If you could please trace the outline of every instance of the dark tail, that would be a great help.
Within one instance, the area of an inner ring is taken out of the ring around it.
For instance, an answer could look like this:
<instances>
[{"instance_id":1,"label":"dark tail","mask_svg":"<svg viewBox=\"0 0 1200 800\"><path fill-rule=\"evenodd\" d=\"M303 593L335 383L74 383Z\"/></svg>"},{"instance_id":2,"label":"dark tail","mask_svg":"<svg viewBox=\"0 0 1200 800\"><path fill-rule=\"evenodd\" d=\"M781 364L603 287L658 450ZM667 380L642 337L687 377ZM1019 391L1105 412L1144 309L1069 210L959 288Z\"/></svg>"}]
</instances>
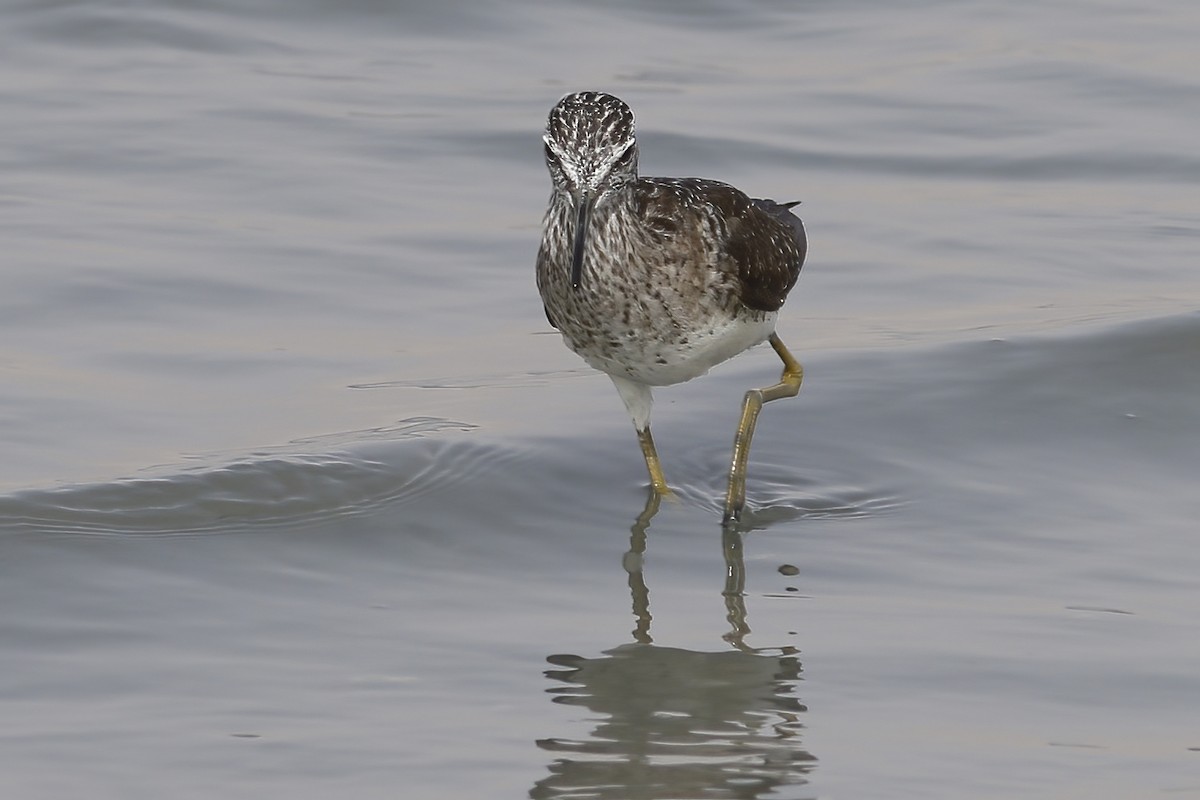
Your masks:
<instances>
[{"instance_id":1,"label":"dark tail","mask_svg":"<svg viewBox=\"0 0 1200 800\"><path fill-rule=\"evenodd\" d=\"M807 239L805 229L799 217L792 213L791 209L800 204L800 200L781 204L769 199L752 199L751 202L758 208L790 228L793 232L800 251L800 261L802 265L807 252ZM797 273L799 270L799 265L797 265Z\"/></svg>"}]
</instances>

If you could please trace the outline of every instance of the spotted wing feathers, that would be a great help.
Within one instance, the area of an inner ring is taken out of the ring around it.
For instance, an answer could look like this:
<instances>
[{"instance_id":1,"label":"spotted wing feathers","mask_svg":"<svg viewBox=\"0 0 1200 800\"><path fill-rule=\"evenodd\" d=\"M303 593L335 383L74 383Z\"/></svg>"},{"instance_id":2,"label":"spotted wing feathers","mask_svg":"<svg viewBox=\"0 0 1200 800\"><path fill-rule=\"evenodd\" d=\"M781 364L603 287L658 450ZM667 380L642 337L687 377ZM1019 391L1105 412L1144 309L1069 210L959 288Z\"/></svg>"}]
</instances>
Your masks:
<instances>
[{"instance_id":1,"label":"spotted wing feathers","mask_svg":"<svg viewBox=\"0 0 1200 800\"><path fill-rule=\"evenodd\" d=\"M724 233L723 252L736 269L741 286L741 302L749 308L765 311L777 311L783 304L787 295L797 281L807 251L807 240L801 220L789 210L797 203L779 204L772 200L752 199L734 187L711 181L696 181L705 199L723 222Z\"/></svg>"}]
</instances>

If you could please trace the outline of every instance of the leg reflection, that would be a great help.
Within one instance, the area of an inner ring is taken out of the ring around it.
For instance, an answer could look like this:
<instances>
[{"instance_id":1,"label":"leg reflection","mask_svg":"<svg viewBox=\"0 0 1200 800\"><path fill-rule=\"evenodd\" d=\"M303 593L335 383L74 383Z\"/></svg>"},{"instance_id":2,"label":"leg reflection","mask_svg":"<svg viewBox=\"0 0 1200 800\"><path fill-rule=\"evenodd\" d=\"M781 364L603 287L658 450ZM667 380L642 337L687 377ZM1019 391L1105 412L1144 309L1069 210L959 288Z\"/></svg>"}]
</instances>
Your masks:
<instances>
[{"instance_id":1,"label":"leg reflection","mask_svg":"<svg viewBox=\"0 0 1200 800\"><path fill-rule=\"evenodd\" d=\"M710 653L652 644L649 593L643 573L649 526L659 508L660 495L651 489L645 508L631 527L630 546L622 562L627 573L636 623L633 640L589 657L567 654L548 655L547 691L555 703L580 709L572 736L539 738L536 746L549 755L546 773L528 792L532 800L628 800L632 797L708 797L767 798L804 783L817 761L801 742L806 708L797 695L802 667L793 648L748 648L744 639L751 632L746 621L745 574L741 533L726 529L721 537L726 571L723 591L730 630L722 638L733 647Z\"/></svg>"},{"instance_id":2,"label":"leg reflection","mask_svg":"<svg viewBox=\"0 0 1200 800\"><path fill-rule=\"evenodd\" d=\"M660 508L662 496L651 487L644 508L631 527L630 546L623 559L623 567L627 573L632 602L632 609L636 624L632 634L635 642L648 645L653 641L650 631L652 618L649 608L649 591L643 571L649 526ZM732 629L721 637L736 649L755 653L744 641L751 632L747 619L747 610L745 600L745 569L742 533L732 526L722 526L721 537L726 574L722 593L726 608L726 617Z\"/></svg>"},{"instance_id":3,"label":"leg reflection","mask_svg":"<svg viewBox=\"0 0 1200 800\"><path fill-rule=\"evenodd\" d=\"M722 544L726 570L725 583L723 593L726 609L727 619L731 626L731 630L723 635L723 639L739 650L746 652L755 652L745 642L745 638L751 631L747 619L747 612L745 600L745 568L742 533L726 525L722 532Z\"/></svg>"},{"instance_id":4,"label":"leg reflection","mask_svg":"<svg viewBox=\"0 0 1200 800\"><path fill-rule=\"evenodd\" d=\"M643 568L648 528L651 521L660 508L661 494L652 487L649 492L645 507L631 528L630 547L623 560L623 565L628 575L628 582L631 592L633 613L637 624L632 632L635 643L646 644L653 642L650 634L651 616L649 610L649 591L644 579Z\"/></svg>"}]
</instances>

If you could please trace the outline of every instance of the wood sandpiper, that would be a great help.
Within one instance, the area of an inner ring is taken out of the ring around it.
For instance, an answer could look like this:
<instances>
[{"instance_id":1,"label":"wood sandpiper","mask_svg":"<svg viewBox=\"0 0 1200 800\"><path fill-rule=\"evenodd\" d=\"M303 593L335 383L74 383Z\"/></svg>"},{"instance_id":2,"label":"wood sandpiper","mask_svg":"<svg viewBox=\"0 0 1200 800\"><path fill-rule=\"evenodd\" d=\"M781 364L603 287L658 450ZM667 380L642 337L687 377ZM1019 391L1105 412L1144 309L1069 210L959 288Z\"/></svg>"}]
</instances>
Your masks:
<instances>
[{"instance_id":1,"label":"wood sandpiper","mask_svg":"<svg viewBox=\"0 0 1200 800\"><path fill-rule=\"evenodd\" d=\"M549 323L560 331L566 344L592 367L610 376L633 421L655 493L670 494L650 431L651 388L688 381L753 346L768 340L784 365L780 381L772 386L747 391L735 438L724 511L726 524L737 521L745 504L746 471L751 439L763 403L798 394L804 371L775 332L778 313L801 270L808 246L802 222L789 210L797 204L750 198L732 186L707 179L639 177L633 113L627 104L611 94L589 91L566 95L551 109L544 137L545 159L553 184L536 267L537 283Z\"/></svg>"}]
</instances>

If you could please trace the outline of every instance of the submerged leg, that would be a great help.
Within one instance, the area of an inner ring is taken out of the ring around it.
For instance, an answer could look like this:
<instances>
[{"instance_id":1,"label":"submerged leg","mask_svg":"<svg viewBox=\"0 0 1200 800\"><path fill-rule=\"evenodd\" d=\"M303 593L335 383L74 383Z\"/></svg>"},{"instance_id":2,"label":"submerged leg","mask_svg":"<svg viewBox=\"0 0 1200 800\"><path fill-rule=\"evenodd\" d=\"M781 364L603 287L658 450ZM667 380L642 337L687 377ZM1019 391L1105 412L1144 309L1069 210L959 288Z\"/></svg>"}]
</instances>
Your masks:
<instances>
[{"instance_id":1,"label":"submerged leg","mask_svg":"<svg viewBox=\"0 0 1200 800\"><path fill-rule=\"evenodd\" d=\"M730 470L724 517L726 523L737 520L744 506L746 473L751 442L759 413L764 403L781 398L795 396L799 391L803 376L802 366L790 353L776 334L772 333L768 340L781 359L784 366L780 381L775 385L762 389L754 389L747 392L744 399L742 413L736 434Z\"/></svg>"},{"instance_id":2,"label":"submerged leg","mask_svg":"<svg viewBox=\"0 0 1200 800\"><path fill-rule=\"evenodd\" d=\"M659 495L670 495L671 491L667 485L650 431L649 422L653 397L648 385L617 376L610 376L632 419L638 438L650 477L652 489Z\"/></svg>"}]
</instances>

